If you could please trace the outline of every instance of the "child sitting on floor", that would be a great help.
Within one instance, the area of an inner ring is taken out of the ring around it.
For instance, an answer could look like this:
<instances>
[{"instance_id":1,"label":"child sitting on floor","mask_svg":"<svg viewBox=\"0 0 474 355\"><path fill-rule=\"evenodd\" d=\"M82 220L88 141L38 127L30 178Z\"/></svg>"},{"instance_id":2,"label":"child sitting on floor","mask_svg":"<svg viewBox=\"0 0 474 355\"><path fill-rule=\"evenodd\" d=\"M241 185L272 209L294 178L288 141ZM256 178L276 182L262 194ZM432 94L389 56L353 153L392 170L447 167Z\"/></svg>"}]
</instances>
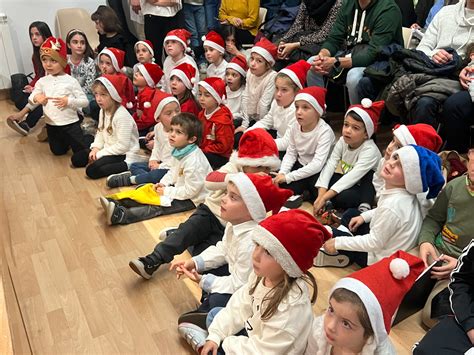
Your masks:
<instances>
[{"instance_id":1,"label":"child sitting on floor","mask_svg":"<svg viewBox=\"0 0 474 355\"><path fill-rule=\"evenodd\" d=\"M243 115L242 112L242 97L246 84L246 76L248 69L246 58L242 56L236 56L227 64L225 73L226 91L226 96L227 100L226 105L230 110L233 116L235 126L240 126L240 124L235 124L236 120L242 120Z\"/></svg>"},{"instance_id":2,"label":"child sitting on floor","mask_svg":"<svg viewBox=\"0 0 474 355\"><path fill-rule=\"evenodd\" d=\"M195 81L196 69L191 65L187 63L182 63L173 69L170 74L170 85L171 93L178 99L181 108L181 112L188 112L198 116L200 109L199 105L195 98L193 94L193 88Z\"/></svg>"},{"instance_id":3,"label":"child sitting on floor","mask_svg":"<svg viewBox=\"0 0 474 355\"><path fill-rule=\"evenodd\" d=\"M223 38L218 33L214 31L210 31L207 35L203 37L203 46L206 60L208 61L209 65L207 68L207 77L218 77L224 80L225 76L226 67L228 63L224 58L225 50L225 43Z\"/></svg>"}]
</instances>

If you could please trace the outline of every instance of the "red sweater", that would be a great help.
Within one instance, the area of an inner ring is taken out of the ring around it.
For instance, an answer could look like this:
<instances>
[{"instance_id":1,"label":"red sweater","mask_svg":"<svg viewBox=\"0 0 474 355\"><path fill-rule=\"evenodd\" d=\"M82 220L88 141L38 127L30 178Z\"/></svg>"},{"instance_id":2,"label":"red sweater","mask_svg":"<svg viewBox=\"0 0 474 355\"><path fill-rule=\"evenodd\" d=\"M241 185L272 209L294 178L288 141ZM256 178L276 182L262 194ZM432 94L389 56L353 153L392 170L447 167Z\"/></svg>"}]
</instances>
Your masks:
<instances>
[{"instance_id":1,"label":"red sweater","mask_svg":"<svg viewBox=\"0 0 474 355\"><path fill-rule=\"evenodd\" d=\"M200 115L199 114L199 108L195 101L191 98L189 98L189 99L180 105L181 111L182 112L186 112L194 114L196 116Z\"/></svg>"},{"instance_id":2,"label":"red sweater","mask_svg":"<svg viewBox=\"0 0 474 355\"><path fill-rule=\"evenodd\" d=\"M137 125L138 131L143 130L153 126L157 123L154 118L154 113L150 106L153 97L156 89L147 86L138 91L136 106L136 112L132 115Z\"/></svg>"},{"instance_id":3,"label":"red sweater","mask_svg":"<svg viewBox=\"0 0 474 355\"><path fill-rule=\"evenodd\" d=\"M200 147L203 152L208 153L213 153L229 158L232 152L234 141L234 129L232 113L225 105L220 105L220 108L208 119L206 119L204 109L199 113L198 118L201 122L203 126L203 138Z\"/></svg>"}]
</instances>

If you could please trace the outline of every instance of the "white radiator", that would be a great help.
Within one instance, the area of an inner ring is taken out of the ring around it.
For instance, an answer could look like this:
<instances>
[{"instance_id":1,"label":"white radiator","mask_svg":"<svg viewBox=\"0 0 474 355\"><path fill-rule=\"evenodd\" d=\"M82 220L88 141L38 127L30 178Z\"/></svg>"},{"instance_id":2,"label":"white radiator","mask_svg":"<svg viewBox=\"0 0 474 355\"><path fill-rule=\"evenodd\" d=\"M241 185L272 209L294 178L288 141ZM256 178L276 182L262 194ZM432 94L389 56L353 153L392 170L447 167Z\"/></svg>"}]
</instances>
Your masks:
<instances>
[{"instance_id":1,"label":"white radiator","mask_svg":"<svg viewBox=\"0 0 474 355\"><path fill-rule=\"evenodd\" d=\"M0 13L0 89L6 89L11 87L10 75L18 73L18 69L9 28L7 17L4 13Z\"/></svg>"}]
</instances>

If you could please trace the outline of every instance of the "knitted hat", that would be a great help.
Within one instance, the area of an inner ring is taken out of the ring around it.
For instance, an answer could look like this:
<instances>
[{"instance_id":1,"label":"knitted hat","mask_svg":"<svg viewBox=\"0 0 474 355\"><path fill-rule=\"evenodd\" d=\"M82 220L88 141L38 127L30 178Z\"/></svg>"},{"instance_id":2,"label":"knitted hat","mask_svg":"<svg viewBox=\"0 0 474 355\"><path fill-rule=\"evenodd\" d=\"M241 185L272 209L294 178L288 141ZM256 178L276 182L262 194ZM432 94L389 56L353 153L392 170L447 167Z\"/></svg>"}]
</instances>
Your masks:
<instances>
[{"instance_id":1,"label":"knitted hat","mask_svg":"<svg viewBox=\"0 0 474 355\"><path fill-rule=\"evenodd\" d=\"M165 44L167 40L172 40L180 42L183 46L186 52L188 52L192 49L188 48L188 46L190 43L191 33L184 29L174 29L176 30L169 31L164 39L163 43Z\"/></svg>"},{"instance_id":2,"label":"knitted hat","mask_svg":"<svg viewBox=\"0 0 474 355\"><path fill-rule=\"evenodd\" d=\"M270 211L276 215L283 205L293 193L291 190L280 188L274 184L272 178L268 175L238 173L234 174L228 174L226 177L226 182L232 181L238 189L241 196L253 220L260 222L266 218L266 213Z\"/></svg>"},{"instance_id":3,"label":"knitted hat","mask_svg":"<svg viewBox=\"0 0 474 355\"><path fill-rule=\"evenodd\" d=\"M307 73L311 66L307 61L303 60L299 60L298 62L294 63L279 71L279 73L287 75L301 90L305 86Z\"/></svg>"},{"instance_id":4,"label":"knitted hat","mask_svg":"<svg viewBox=\"0 0 474 355\"><path fill-rule=\"evenodd\" d=\"M418 145L426 148L434 152L438 152L442 144L442 140L435 130L432 126L427 124L420 123L418 124L410 125L406 126L397 124L394 128L393 134L395 135L403 146L411 144Z\"/></svg>"},{"instance_id":5,"label":"knitted hat","mask_svg":"<svg viewBox=\"0 0 474 355\"><path fill-rule=\"evenodd\" d=\"M196 73L196 69L191 65L187 63L182 63L171 70L169 77L177 76L184 84L189 90L193 89L194 84L196 80L195 77Z\"/></svg>"},{"instance_id":6,"label":"knitted hat","mask_svg":"<svg viewBox=\"0 0 474 355\"><path fill-rule=\"evenodd\" d=\"M241 166L262 167L267 167L271 169L271 171L275 171L279 168L280 164L279 154L277 146L272 136L263 128L256 128L247 131L243 134L240 140L238 150L233 152L230 158L230 161Z\"/></svg>"},{"instance_id":7,"label":"knitted hat","mask_svg":"<svg viewBox=\"0 0 474 355\"><path fill-rule=\"evenodd\" d=\"M262 56L266 61L272 65L275 63L275 59L277 55L277 46L263 36L251 49L251 53L256 53Z\"/></svg>"},{"instance_id":8,"label":"knitted hat","mask_svg":"<svg viewBox=\"0 0 474 355\"><path fill-rule=\"evenodd\" d=\"M226 69L232 69L236 71L242 75L245 79L248 70L248 66L246 58L242 55L237 55L227 64Z\"/></svg>"},{"instance_id":9,"label":"knitted hat","mask_svg":"<svg viewBox=\"0 0 474 355\"><path fill-rule=\"evenodd\" d=\"M268 251L290 277L300 277L313 265L313 261L325 241L332 237L326 228L315 219L312 215L305 211L298 209L293 209L276 214L262 221L252 232L252 239Z\"/></svg>"},{"instance_id":10,"label":"knitted hat","mask_svg":"<svg viewBox=\"0 0 474 355\"><path fill-rule=\"evenodd\" d=\"M154 56L154 48L152 42L148 40L140 40L136 42L134 46L134 50L136 51L138 45L140 44L146 47L151 54L153 58Z\"/></svg>"},{"instance_id":11,"label":"knitted hat","mask_svg":"<svg viewBox=\"0 0 474 355\"><path fill-rule=\"evenodd\" d=\"M351 112L357 113L362 119L366 128L366 131L369 138L377 131L377 127L381 112L385 105L384 101L379 101L373 102L369 99L365 98L362 99L360 104L351 105L347 111L345 117Z\"/></svg>"},{"instance_id":12,"label":"knitted hat","mask_svg":"<svg viewBox=\"0 0 474 355\"><path fill-rule=\"evenodd\" d=\"M218 103L220 105L225 100L226 96L225 82L220 78L216 77L209 77L199 82L198 85L199 85L206 89L213 97Z\"/></svg>"},{"instance_id":13,"label":"knitted hat","mask_svg":"<svg viewBox=\"0 0 474 355\"><path fill-rule=\"evenodd\" d=\"M122 98L120 94L119 94L124 86L124 80L128 80L128 78L124 76L120 75L106 74L101 75L103 76L98 77L95 81L101 82L106 88L113 100L117 102L122 103Z\"/></svg>"},{"instance_id":14,"label":"knitted hat","mask_svg":"<svg viewBox=\"0 0 474 355\"><path fill-rule=\"evenodd\" d=\"M427 200L436 197L444 185L445 183L441 170L441 160L437 154L421 146L413 145L409 145L401 148L392 153L392 156L397 155L401 162L402 168L404 173L405 185L406 190L412 194L416 194L428 191Z\"/></svg>"},{"instance_id":15,"label":"knitted hat","mask_svg":"<svg viewBox=\"0 0 474 355\"><path fill-rule=\"evenodd\" d=\"M386 340L390 331L393 318L406 293L410 290L417 278L424 271L424 263L420 258L402 251L397 251L392 255L383 259L376 263L353 273L346 277L339 280L331 290L330 295L337 289L343 288L353 292L358 295L365 307L375 336L376 343L379 344Z\"/></svg>"},{"instance_id":16,"label":"knitted hat","mask_svg":"<svg viewBox=\"0 0 474 355\"><path fill-rule=\"evenodd\" d=\"M326 108L325 99L327 89L315 86L311 86L299 91L295 97L295 101L302 100L307 102L317 111L320 116L324 113Z\"/></svg>"},{"instance_id":17,"label":"knitted hat","mask_svg":"<svg viewBox=\"0 0 474 355\"><path fill-rule=\"evenodd\" d=\"M209 31L206 36L202 36L203 46L208 46L215 49L221 53L225 54L225 44L224 40L221 35L214 31Z\"/></svg>"},{"instance_id":18,"label":"knitted hat","mask_svg":"<svg viewBox=\"0 0 474 355\"><path fill-rule=\"evenodd\" d=\"M154 112L154 117L157 122L158 120L160 115L164 107L168 104L172 102L175 102L180 108L179 102L175 97L167 93L157 89L154 94L151 101L151 112Z\"/></svg>"},{"instance_id":19,"label":"knitted hat","mask_svg":"<svg viewBox=\"0 0 474 355\"><path fill-rule=\"evenodd\" d=\"M110 57L113 66L116 72L121 72L124 65L125 53L125 52L121 50L116 48L111 47L109 48L105 48L99 53L99 57L104 54Z\"/></svg>"},{"instance_id":20,"label":"knitted hat","mask_svg":"<svg viewBox=\"0 0 474 355\"><path fill-rule=\"evenodd\" d=\"M67 47L64 41L60 38L56 38L52 36L46 39L43 43L40 48L40 57L49 56L60 64L63 69L67 67Z\"/></svg>"},{"instance_id":21,"label":"knitted hat","mask_svg":"<svg viewBox=\"0 0 474 355\"><path fill-rule=\"evenodd\" d=\"M156 64L152 63L146 63L142 64L140 63L136 65L138 69L145 79L148 86L152 88L155 88L161 79L163 75L163 72L160 66Z\"/></svg>"}]
</instances>

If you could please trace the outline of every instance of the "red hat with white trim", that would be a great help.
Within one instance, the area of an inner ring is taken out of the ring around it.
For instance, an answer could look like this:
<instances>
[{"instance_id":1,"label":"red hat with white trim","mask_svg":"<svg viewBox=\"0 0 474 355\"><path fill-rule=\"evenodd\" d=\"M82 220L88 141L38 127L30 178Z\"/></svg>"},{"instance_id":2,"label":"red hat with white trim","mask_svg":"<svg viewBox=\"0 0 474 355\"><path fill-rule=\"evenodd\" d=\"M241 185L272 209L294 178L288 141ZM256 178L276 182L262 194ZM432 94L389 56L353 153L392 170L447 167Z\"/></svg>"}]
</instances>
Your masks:
<instances>
[{"instance_id":1,"label":"red hat with white trim","mask_svg":"<svg viewBox=\"0 0 474 355\"><path fill-rule=\"evenodd\" d=\"M99 54L99 58L102 55L108 55L112 62L112 64L116 72L121 72L124 65L125 53L125 52L119 49L111 47L109 48L105 47Z\"/></svg>"},{"instance_id":2,"label":"red hat with white trim","mask_svg":"<svg viewBox=\"0 0 474 355\"><path fill-rule=\"evenodd\" d=\"M40 57L49 56L60 64L63 69L67 67L67 47L64 41L60 38L56 38L52 36L46 39L43 43L40 48Z\"/></svg>"},{"instance_id":3,"label":"red hat with white trim","mask_svg":"<svg viewBox=\"0 0 474 355\"><path fill-rule=\"evenodd\" d=\"M225 44L224 40L221 35L214 31L209 31L206 36L202 36L203 46L207 46L215 49L224 55L225 51Z\"/></svg>"},{"instance_id":4,"label":"red hat with white trim","mask_svg":"<svg viewBox=\"0 0 474 355\"><path fill-rule=\"evenodd\" d=\"M191 33L184 29L174 29L176 30L169 31L163 41L164 45L166 44L166 41L171 40L177 41L182 44L186 52L188 52L192 49L188 48L188 47L190 43Z\"/></svg>"},{"instance_id":5,"label":"red hat with white trim","mask_svg":"<svg viewBox=\"0 0 474 355\"><path fill-rule=\"evenodd\" d=\"M275 63L275 59L277 55L277 46L267 39L267 38L263 37L251 48L251 53L256 53L262 56L266 61L272 65Z\"/></svg>"},{"instance_id":6,"label":"red hat with white trim","mask_svg":"<svg viewBox=\"0 0 474 355\"><path fill-rule=\"evenodd\" d=\"M217 102L219 105L222 104L226 97L226 87L225 83L221 78L215 77L209 77L199 82L198 85L201 86L208 91L211 95Z\"/></svg>"},{"instance_id":7,"label":"red hat with white trim","mask_svg":"<svg viewBox=\"0 0 474 355\"><path fill-rule=\"evenodd\" d=\"M124 80L130 80L126 76L122 75L107 74L103 74L103 75L99 77L94 81L98 81L103 84L114 101L122 103L122 98L120 94L119 94L122 90L125 84Z\"/></svg>"},{"instance_id":8,"label":"red hat with white trim","mask_svg":"<svg viewBox=\"0 0 474 355\"><path fill-rule=\"evenodd\" d=\"M155 92L151 101L151 105L150 107L154 115L155 120L158 121L160 115L164 107L168 104L172 102L175 102L180 108L179 102L175 97L167 93L157 89Z\"/></svg>"},{"instance_id":9,"label":"red hat with white trim","mask_svg":"<svg viewBox=\"0 0 474 355\"><path fill-rule=\"evenodd\" d=\"M370 138L377 130L378 126L378 122L382 111L385 105L384 101L379 101L373 102L367 98L362 99L360 104L351 105L347 111L345 117L351 112L354 112L359 115L362 119L364 123L368 137Z\"/></svg>"},{"instance_id":10,"label":"red hat with white trim","mask_svg":"<svg viewBox=\"0 0 474 355\"><path fill-rule=\"evenodd\" d=\"M196 79L195 80L196 71L195 67L187 63L182 63L171 70L169 77L177 76L184 84L188 89L192 90L195 83Z\"/></svg>"},{"instance_id":11,"label":"red hat with white trim","mask_svg":"<svg viewBox=\"0 0 474 355\"><path fill-rule=\"evenodd\" d=\"M134 50L136 51L139 44L140 46L140 44L144 46L145 46L152 56L153 58L154 56L154 47L151 41L147 40L140 40L136 42L134 46ZM154 61L154 58L153 59Z\"/></svg>"},{"instance_id":12,"label":"red hat with white trim","mask_svg":"<svg viewBox=\"0 0 474 355\"><path fill-rule=\"evenodd\" d=\"M301 100L308 102L318 113L320 116L324 113L326 109L325 98L327 90L323 88L315 86L311 86L299 91L295 98L295 102Z\"/></svg>"},{"instance_id":13,"label":"red hat with white trim","mask_svg":"<svg viewBox=\"0 0 474 355\"><path fill-rule=\"evenodd\" d=\"M300 60L295 63L290 65L283 69L278 72L286 75L301 89L303 89L306 83L306 79L307 73L311 66L306 60Z\"/></svg>"},{"instance_id":14,"label":"red hat with white trim","mask_svg":"<svg viewBox=\"0 0 474 355\"><path fill-rule=\"evenodd\" d=\"M140 63L136 65L139 72L140 72L145 79L146 82L149 87L154 88L155 88L160 81L163 75L163 72L160 66L154 63L146 63L142 64Z\"/></svg>"},{"instance_id":15,"label":"red hat with white trim","mask_svg":"<svg viewBox=\"0 0 474 355\"><path fill-rule=\"evenodd\" d=\"M300 209L293 209L275 214L262 221L252 232L252 240L267 250L289 276L294 278L301 277L307 270L313 266L313 261L325 241L332 237L331 233L309 213Z\"/></svg>"},{"instance_id":16,"label":"red hat with white trim","mask_svg":"<svg viewBox=\"0 0 474 355\"><path fill-rule=\"evenodd\" d=\"M401 144L404 146L411 144L422 146L434 152L438 152L441 147L442 143L442 139L437 133L435 129L430 125L422 123L418 123L420 124L408 125L409 126L397 124L394 128L393 133L395 137L397 137Z\"/></svg>"},{"instance_id":17,"label":"red hat with white trim","mask_svg":"<svg viewBox=\"0 0 474 355\"><path fill-rule=\"evenodd\" d=\"M245 79L248 69L248 65L245 56L241 55L237 55L227 64L226 69L232 69L236 71L242 75Z\"/></svg>"}]
</instances>

